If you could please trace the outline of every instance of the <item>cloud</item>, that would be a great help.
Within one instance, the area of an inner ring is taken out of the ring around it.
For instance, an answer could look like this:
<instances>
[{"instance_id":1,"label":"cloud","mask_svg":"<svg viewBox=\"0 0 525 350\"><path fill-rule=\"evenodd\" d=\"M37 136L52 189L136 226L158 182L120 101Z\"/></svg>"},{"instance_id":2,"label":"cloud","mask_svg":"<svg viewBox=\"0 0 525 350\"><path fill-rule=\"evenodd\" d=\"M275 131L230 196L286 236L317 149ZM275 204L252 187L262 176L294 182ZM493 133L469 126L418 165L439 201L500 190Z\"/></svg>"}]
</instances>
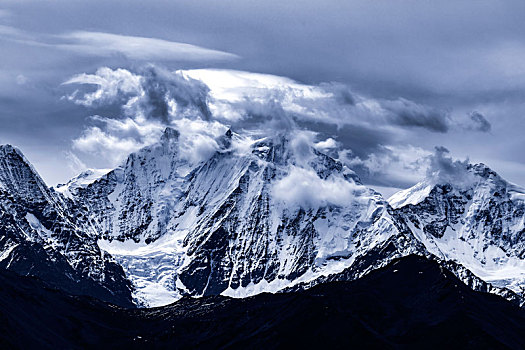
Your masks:
<instances>
[{"instance_id":1,"label":"cloud","mask_svg":"<svg viewBox=\"0 0 525 350\"><path fill-rule=\"evenodd\" d=\"M126 98L135 95L140 95L142 92L141 81L141 77L130 72L124 69L111 69L106 67L102 67L97 70L95 74L82 74L76 75L64 82L63 85L70 85L74 84L85 85L91 85L96 86L96 90L92 92L86 92L80 97L81 92L77 90L72 94L68 96L68 99L78 104L86 106L91 106L95 104L105 104L117 102L127 102Z\"/></svg>"},{"instance_id":2,"label":"cloud","mask_svg":"<svg viewBox=\"0 0 525 350\"><path fill-rule=\"evenodd\" d=\"M339 148L339 144L334 139L330 137L323 141L316 142L314 145L315 148L320 151L324 153L326 153L332 150Z\"/></svg>"},{"instance_id":3,"label":"cloud","mask_svg":"<svg viewBox=\"0 0 525 350\"><path fill-rule=\"evenodd\" d=\"M308 169L300 167L292 167L289 173L284 177L275 182L273 186L273 194L276 199L283 202L288 206L292 207L297 206L305 208L324 206L330 204L341 206L347 206L351 204L354 199L366 190L364 186L353 183L339 176L332 176L326 179L321 179L313 169Z\"/></svg>"},{"instance_id":4,"label":"cloud","mask_svg":"<svg viewBox=\"0 0 525 350\"><path fill-rule=\"evenodd\" d=\"M208 108L208 87L201 82L176 72L170 72L161 68L149 65L135 73L122 69L99 68L95 74L83 74L77 75L66 81L64 85L79 84L81 88L68 95L67 99L91 109L105 111L108 105L114 105L120 107L114 117L95 115L88 119L95 125L87 127L80 136L73 141L73 148L78 151L97 155L106 158L112 167L120 162L130 153L157 141L167 125L175 128L180 132L179 144L181 156L192 163L197 163L208 158L219 148L216 138L224 134L228 127L215 120L210 120L212 114ZM95 91L86 91L85 86L95 86Z\"/></svg>"},{"instance_id":5,"label":"cloud","mask_svg":"<svg viewBox=\"0 0 525 350\"><path fill-rule=\"evenodd\" d=\"M324 90L333 94L334 99L339 103L343 105L350 105L352 106L356 104L359 99L360 99L358 95L353 92L347 85L341 83L335 82L328 83L321 83L319 86Z\"/></svg>"},{"instance_id":6,"label":"cloud","mask_svg":"<svg viewBox=\"0 0 525 350\"><path fill-rule=\"evenodd\" d=\"M384 101L382 105L389 113L388 117L393 124L405 127L414 127L426 129L430 131L444 133L449 130L449 116L447 112L438 110L427 106L421 105L403 98L391 101Z\"/></svg>"},{"instance_id":7,"label":"cloud","mask_svg":"<svg viewBox=\"0 0 525 350\"><path fill-rule=\"evenodd\" d=\"M312 147L314 143L315 133L310 131L293 131L290 136L290 147L295 157L297 163L302 165L306 165L314 156L312 151Z\"/></svg>"},{"instance_id":8,"label":"cloud","mask_svg":"<svg viewBox=\"0 0 525 350\"><path fill-rule=\"evenodd\" d=\"M196 62L211 61L226 61L238 59L240 56L222 51L209 49L189 44L153 38L122 35L100 32L80 31L77 31L61 35L58 37L69 42L65 43L56 44L56 47L86 55L105 56L105 57L114 55L118 53L123 55L130 59L146 61L192 61Z\"/></svg>"},{"instance_id":9,"label":"cloud","mask_svg":"<svg viewBox=\"0 0 525 350\"><path fill-rule=\"evenodd\" d=\"M171 72L161 68L150 65L142 69L136 74L124 69L112 69L104 67L98 69L95 74L79 74L64 82L63 85L79 84L85 86L96 85L96 90L92 92L82 92L77 89L71 94L66 97L75 103L89 107L112 104L117 104L121 106L124 113L129 116L141 115L147 119L157 119L167 122L170 116L184 117L186 115L200 116L205 119L209 119L210 115L207 102L209 88L200 81Z\"/></svg>"},{"instance_id":10,"label":"cloud","mask_svg":"<svg viewBox=\"0 0 525 350\"><path fill-rule=\"evenodd\" d=\"M362 158L356 155L350 150L346 149L339 152L339 158L343 163L353 170L363 179L367 180L367 184L383 186L393 186L399 188L406 188L421 180L425 175L429 165L429 157L432 153L419 147L411 145L386 145L371 153Z\"/></svg>"},{"instance_id":11,"label":"cloud","mask_svg":"<svg viewBox=\"0 0 525 350\"><path fill-rule=\"evenodd\" d=\"M228 127L217 121L208 121L197 118L195 119L184 118L173 121L171 125L180 131L179 143L179 147L181 158L188 160L192 164L196 164L210 158L220 147L217 139L225 134L228 129Z\"/></svg>"},{"instance_id":12,"label":"cloud","mask_svg":"<svg viewBox=\"0 0 525 350\"><path fill-rule=\"evenodd\" d=\"M141 85L143 93L139 99L137 106L143 114L151 118L155 118L167 122L172 117L182 118L188 116L198 116L206 120L210 119L211 113L208 107L208 101L209 88L203 83L197 80L153 66L148 66L141 74L142 78Z\"/></svg>"},{"instance_id":13,"label":"cloud","mask_svg":"<svg viewBox=\"0 0 525 350\"><path fill-rule=\"evenodd\" d=\"M111 166L116 166L126 158L131 153L138 150L143 147L158 141L165 127L160 123L155 123L141 117L117 119L94 116L90 119L99 125L85 128L81 136L73 140L73 148L78 151L92 154L103 158L109 161Z\"/></svg>"},{"instance_id":14,"label":"cloud","mask_svg":"<svg viewBox=\"0 0 525 350\"><path fill-rule=\"evenodd\" d=\"M80 160L76 154L70 151L66 151L65 150L64 155L67 161L68 168L70 169L73 174L78 174L87 168L86 164L81 160Z\"/></svg>"},{"instance_id":15,"label":"cloud","mask_svg":"<svg viewBox=\"0 0 525 350\"><path fill-rule=\"evenodd\" d=\"M70 151L65 151L64 154L64 158L65 156L67 162L67 166L71 172L72 173L76 175L87 169L87 165L74 153Z\"/></svg>"},{"instance_id":16,"label":"cloud","mask_svg":"<svg viewBox=\"0 0 525 350\"><path fill-rule=\"evenodd\" d=\"M119 137L94 126L86 129L81 136L73 141L73 148L80 151L90 153L104 158L110 161L113 166L117 165L129 154L147 145L147 144L130 137Z\"/></svg>"},{"instance_id":17,"label":"cloud","mask_svg":"<svg viewBox=\"0 0 525 350\"><path fill-rule=\"evenodd\" d=\"M472 130L483 132L490 132L491 130L491 125L484 116L480 113L476 111L474 111L469 114L471 123L468 128Z\"/></svg>"},{"instance_id":18,"label":"cloud","mask_svg":"<svg viewBox=\"0 0 525 350\"><path fill-rule=\"evenodd\" d=\"M467 159L463 161L457 160L453 160L448 154L450 153L448 149L439 145L438 147L435 147L435 151L433 155L429 157L429 166L427 170L427 178L436 183L441 184L453 184L456 186L470 186L475 180L474 175L468 171L469 164L469 160Z\"/></svg>"},{"instance_id":19,"label":"cloud","mask_svg":"<svg viewBox=\"0 0 525 350\"><path fill-rule=\"evenodd\" d=\"M301 84L287 78L275 76L229 70L199 70L182 71L184 75L203 81L210 89L210 110L229 117L230 122L249 118L252 122L267 119L291 120L298 123L311 122L333 124L342 127L346 126L370 128L377 130L385 130L394 127L402 129L421 128L431 132L444 133L448 131L452 122L449 112L401 98L392 100L375 98L356 93L346 85L334 82L315 85Z\"/></svg>"},{"instance_id":20,"label":"cloud","mask_svg":"<svg viewBox=\"0 0 525 350\"><path fill-rule=\"evenodd\" d=\"M78 104L95 109L110 105L121 106L116 116L95 116L90 119L95 125L88 127L74 143L75 150L100 154L116 161L122 159L126 153L155 142L164 127L171 126L179 130L181 154L193 164L206 159L221 147L216 140L229 128L261 137L284 133L290 135L291 145L298 165L305 167L312 156L312 148L341 159L367 183L405 187L418 180L417 176L423 176L429 152L403 141L407 134L424 132L442 134L448 132L453 125L460 126L450 113L401 98L392 100L378 99L358 94L342 84L305 85L283 77L227 70L170 71L151 65L132 72L122 69L101 68L94 74L80 74L66 81L66 85L78 84L89 87L75 90L68 98ZM483 128L482 119L475 117L476 129ZM469 125L467 130L474 130L474 125Z\"/></svg>"}]
</instances>

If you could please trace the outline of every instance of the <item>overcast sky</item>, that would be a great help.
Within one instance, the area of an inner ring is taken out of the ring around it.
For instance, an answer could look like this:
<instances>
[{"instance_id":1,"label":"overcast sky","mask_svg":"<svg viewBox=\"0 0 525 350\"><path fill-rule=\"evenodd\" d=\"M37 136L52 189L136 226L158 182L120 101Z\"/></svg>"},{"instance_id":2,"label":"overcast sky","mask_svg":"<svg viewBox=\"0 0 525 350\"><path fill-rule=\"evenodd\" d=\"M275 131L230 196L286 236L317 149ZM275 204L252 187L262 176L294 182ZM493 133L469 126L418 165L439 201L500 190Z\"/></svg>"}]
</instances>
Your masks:
<instances>
[{"instance_id":1,"label":"overcast sky","mask_svg":"<svg viewBox=\"0 0 525 350\"><path fill-rule=\"evenodd\" d=\"M86 141L96 123L105 136L111 136L106 118L123 121L123 109L117 102L128 103L135 89L151 89L145 85L133 86L133 75L151 81L160 75L147 64L169 71L203 68L213 68L269 74L289 78L275 81L305 87L332 94L333 98L320 97L313 107L302 99L292 105L314 111L320 116L300 119L298 126L317 132L316 143L332 137L366 182L374 186L402 188L412 184L425 172L409 170L437 146L447 147L452 157L485 163L512 182L525 185L525 20L525 3L521 1L232 1L4 1L0 5L0 143L11 143L23 151L50 185L65 181L84 165L92 167L113 166L114 159L102 159ZM101 88L101 79L121 79L116 100L89 104L77 87L91 84L91 91ZM159 86L169 91L178 102L198 101L193 97L175 97L181 88L168 77ZM109 72L130 72L126 77L111 73L101 78L100 67L109 67ZM207 93L198 87L183 85L191 92ZM214 81L201 77L214 93Z\"/></svg>"}]
</instances>

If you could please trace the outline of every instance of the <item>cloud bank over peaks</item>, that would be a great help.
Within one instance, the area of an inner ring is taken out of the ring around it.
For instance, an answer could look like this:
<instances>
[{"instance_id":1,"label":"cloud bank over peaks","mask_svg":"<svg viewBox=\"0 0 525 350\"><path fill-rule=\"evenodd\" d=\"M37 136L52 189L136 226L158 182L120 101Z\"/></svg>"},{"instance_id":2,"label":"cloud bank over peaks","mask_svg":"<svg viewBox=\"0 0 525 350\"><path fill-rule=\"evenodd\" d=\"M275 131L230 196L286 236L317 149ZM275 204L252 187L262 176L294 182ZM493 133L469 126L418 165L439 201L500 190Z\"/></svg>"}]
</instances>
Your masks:
<instances>
[{"instance_id":1,"label":"cloud bank over peaks","mask_svg":"<svg viewBox=\"0 0 525 350\"><path fill-rule=\"evenodd\" d=\"M105 157L113 167L120 162L130 153L157 141L167 125L177 129L181 134L180 140L181 154L192 162L198 162L207 157L218 148L215 138L221 135L227 130L226 126L212 120L207 101L209 89L202 82L150 65L135 73L122 69L99 68L95 74L81 74L73 77L63 84L68 85L76 85L80 87L66 97L73 102L95 110L113 106L117 107L118 112L116 117L94 115L88 119L93 125L86 128L80 137L73 141L73 148L79 151Z\"/></svg>"},{"instance_id":2,"label":"cloud bank over peaks","mask_svg":"<svg viewBox=\"0 0 525 350\"><path fill-rule=\"evenodd\" d=\"M153 65L149 65L135 71L124 69L99 68L94 74L79 74L64 82L64 86L76 88L65 98L90 110L89 125L73 143L73 150L102 157L108 161L107 167L117 165L130 153L157 141L165 128L169 126L179 130L181 154L194 165L206 159L220 148L218 140L229 128L245 136L234 149L245 149L249 140L281 133L293 135L292 146L300 168L307 164L313 148L340 160L362 177L365 183L389 186L406 187L419 180L425 173L428 151L406 143L406 136L426 133L439 135L459 129L466 131L489 132L490 124L481 113L474 112L465 119L458 119L449 111L438 109L401 98L390 100L373 98L358 93L346 85L332 82L315 85L302 84L284 77L231 70L207 69L171 71ZM300 170L293 175L308 177Z\"/></svg>"}]
</instances>

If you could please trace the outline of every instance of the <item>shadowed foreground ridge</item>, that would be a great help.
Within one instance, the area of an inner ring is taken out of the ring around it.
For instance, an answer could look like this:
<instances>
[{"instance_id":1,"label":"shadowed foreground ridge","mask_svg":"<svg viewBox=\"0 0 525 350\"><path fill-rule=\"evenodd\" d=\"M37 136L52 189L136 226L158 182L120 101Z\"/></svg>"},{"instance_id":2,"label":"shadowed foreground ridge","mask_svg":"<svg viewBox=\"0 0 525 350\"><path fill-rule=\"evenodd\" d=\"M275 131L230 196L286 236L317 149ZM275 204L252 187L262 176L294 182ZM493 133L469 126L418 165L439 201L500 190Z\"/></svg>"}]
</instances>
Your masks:
<instances>
[{"instance_id":1,"label":"shadowed foreground ridge","mask_svg":"<svg viewBox=\"0 0 525 350\"><path fill-rule=\"evenodd\" d=\"M139 347L150 346L180 348L203 347L265 348L330 346L339 347L347 345L386 348L436 346L476 348L523 348L525 344L525 312L498 296L472 291L449 272L434 262L418 256L407 256L354 282L333 282L316 286L308 290L281 294L264 294L242 299L214 296L197 299L185 298L169 306L151 309L124 309L85 297L74 297L52 289L37 279L18 276L8 271L0 271L0 346L5 347L39 347L50 348L101 347Z\"/></svg>"}]
</instances>

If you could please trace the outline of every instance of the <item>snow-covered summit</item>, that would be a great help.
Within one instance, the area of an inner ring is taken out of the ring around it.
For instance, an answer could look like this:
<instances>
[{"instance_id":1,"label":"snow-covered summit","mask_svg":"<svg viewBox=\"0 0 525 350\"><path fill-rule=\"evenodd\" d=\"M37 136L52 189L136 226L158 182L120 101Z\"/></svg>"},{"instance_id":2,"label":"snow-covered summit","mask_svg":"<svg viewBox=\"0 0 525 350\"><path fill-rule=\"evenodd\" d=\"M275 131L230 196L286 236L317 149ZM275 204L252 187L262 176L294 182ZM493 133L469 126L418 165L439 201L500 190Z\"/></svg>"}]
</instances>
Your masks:
<instances>
[{"instance_id":1,"label":"snow-covered summit","mask_svg":"<svg viewBox=\"0 0 525 350\"><path fill-rule=\"evenodd\" d=\"M411 229L424 244L428 250L437 256L461 264L485 280L501 287L507 287L521 293L525 285L525 241L523 237L525 230L525 190L508 182L484 164L468 164L465 168L467 182L438 181L431 177L406 190L393 195L388 201L407 221Z\"/></svg>"},{"instance_id":2,"label":"snow-covered summit","mask_svg":"<svg viewBox=\"0 0 525 350\"><path fill-rule=\"evenodd\" d=\"M53 188L57 191L65 196L65 197L72 198L74 194L80 188L84 188L97 180L112 170L113 169L95 169L91 168L84 171L75 177L70 180L65 184L60 184Z\"/></svg>"},{"instance_id":3,"label":"snow-covered summit","mask_svg":"<svg viewBox=\"0 0 525 350\"><path fill-rule=\"evenodd\" d=\"M464 168L460 171L456 171L453 175L447 174L440 171L429 173L424 180L409 188L393 194L388 200L389 204L396 209L409 205L416 205L425 200L436 186L450 186L459 191L466 191L480 189L487 187L495 189L503 189L507 192L513 192L517 199L525 190L519 186L509 183L489 167L482 163L476 164L466 164Z\"/></svg>"}]
</instances>

